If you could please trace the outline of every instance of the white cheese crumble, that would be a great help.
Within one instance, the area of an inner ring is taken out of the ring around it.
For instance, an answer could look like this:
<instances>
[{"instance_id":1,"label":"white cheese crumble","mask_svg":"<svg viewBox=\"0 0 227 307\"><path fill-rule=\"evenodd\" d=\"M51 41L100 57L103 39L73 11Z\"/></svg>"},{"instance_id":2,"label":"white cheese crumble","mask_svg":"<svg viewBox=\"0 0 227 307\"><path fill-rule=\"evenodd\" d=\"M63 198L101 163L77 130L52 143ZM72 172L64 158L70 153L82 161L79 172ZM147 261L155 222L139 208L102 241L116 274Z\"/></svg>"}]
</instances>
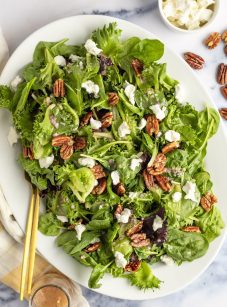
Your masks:
<instances>
[{"instance_id":1,"label":"white cheese crumble","mask_svg":"<svg viewBox=\"0 0 227 307\"><path fill-rule=\"evenodd\" d=\"M116 251L115 254L114 252L116 266L119 268L125 268L127 264L127 261L124 256L121 252Z\"/></svg>"},{"instance_id":2,"label":"white cheese crumble","mask_svg":"<svg viewBox=\"0 0 227 307\"><path fill-rule=\"evenodd\" d=\"M116 214L116 216L118 223L124 223L124 224L128 223L129 219L131 215L131 210L127 208L124 208L124 209L121 214Z\"/></svg>"},{"instance_id":3,"label":"white cheese crumble","mask_svg":"<svg viewBox=\"0 0 227 307\"><path fill-rule=\"evenodd\" d=\"M120 137L121 138L125 137L125 136L130 134L130 130L128 125L125 121L119 126L118 131L118 133Z\"/></svg>"},{"instance_id":4,"label":"white cheese crumble","mask_svg":"<svg viewBox=\"0 0 227 307\"><path fill-rule=\"evenodd\" d=\"M142 118L138 126L138 129L141 130L145 127L147 122L145 118Z\"/></svg>"},{"instance_id":5,"label":"white cheese crumble","mask_svg":"<svg viewBox=\"0 0 227 307\"><path fill-rule=\"evenodd\" d=\"M116 170L111 172L111 178L114 186L115 185L116 185L120 183L120 176L118 171Z\"/></svg>"},{"instance_id":6,"label":"white cheese crumble","mask_svg":"<svg viewBox=\"0 0 227 307\"><path fill-rule=\"evenodd\" d=\"M99 88L99 86L92 81L90 80L87 81L82 83L82 88L84 88L87 92L89 94L93 94L95 98L98 98Z\"/></svg>"},{"instance_id":7,"label":"white cheese crumble","mask_svg":"<svg viewBox=\"0 0 227 307\"><path fill-rule=\"evenodd\" d=\"M92 128L93 129L97 130L101 128L102 124L101 121L97 120L96 120L91 117L90 122L90 124Z\"/></svg>"},{"instance_id":8,"label":"white cheese crumble","mask_svg":"<svg viewBox=\"0 0 227 307\"><path fill-rule=\"evenodd\" d=\"M39 164L41 168L47 168L45 169L49 168L49 166L53 163L54 159L54 155L49 156L44 158L39 159Z\"/></svg>"},{"instance_id":9,"label":"white cheese crumble","mask_svg":"<svg viewBox=\"0 0 227 307\"><path fill-rule=\"evenodd\" d=\"M161 261L167 265L174 265L174 261L171 257L166 254L164 256L163 254L160 258Z\"/></svg>"},{"instance_id":10,"label":"white cheese crumble","mask_svg":"<svg viewBox=\"0 0 227 307\"><path fill-rule=\"evenodd\" d=\"M66 66L66 61L64 57L60 55L58 55L54 57L54 61L57 65L62 67Z\"/></svg>"},{"instance_id":11,"label":"white cheese crumble","mask_svg":"<svg viewBox=\"0 0 227 307\"><path fill-rule=\"evenodd\" d=\"M82 233L86 230L86 226L82 224L79 224L75 226L75 231L76 229L77 235L76 236L79 241L81 241Z\"/></svg>"},{"instance_id":12,"label":"white cheese crumble","mask_svg":"<svg viewBox=\"0 0 227 307\"><path fill-rule=\"evenodd\" d=\"M129 192L129 193L128 197L133 200L134 199L137 197L138 197L139 193L137 192Z\"/></svg>"},{"instance_id":13,"label":"white cheese crumble","mask_svg":"<svg viewBox=\"0 0 227 307\"><path fill-rule=\"evenodd\" d=\"M183 191L187 194L183 197L186 199L187 199L191 200L195 202L197 201L195 193L196 193L196 184L192 182L188 181L187 182L183 187Z\"/></svg>"},{"instance_id":14,"label":"white cheese crumble","mask_svg":"<svg viewBox=\"0 0 227 307\"><path fill-rule=\"evenodd\" d=\"M185 99L185 94L184 89L182 85L178 83L175 87L175 96L177 100L181 103L183 103Z\"/></svg>"},{"instance_id":15,"label":"white cheese crumble","mask_svg":"<svg viewBox=\"0 0 227 307\"><path fill-rule=\"evenodd\" d=\"M12 80L10 85L11 85L12 90L16 91L19 84L23 82L23 79L18 75Z\"/></svg>"},{"instance_id":16,"label":"white cheese crumble","mask_svg":"<svg viewBox=\"0 0 227 307\"><path fill-rule=\"evenodd\" d=\"M164 111L164 108L161 109L160 104L156 104L150 107L150 108L155 115L157 119L162 120L164 119L166 115Z\"/></svg>"},{"instance_id":17,"label":"white cheese crumble","mask_svg":"<svg viewBox=\"0 0 227 307\"><path fill-rule=\"evenodd\" d=\"M99 238L95 238L89 243L92 244L100 242L100 239Z\"/></svg>"},{"instance_id":18,"label":"white cheese crumble","mask_svg":"<svg viewBox=\"0 0 227 307\"><path fill-rule=\"evenodd\" d=\"M156 216L153 222L153 230L155 231L161 228L162 228L163 224L163 222L162 218L157 215Z\"/></svg>"},{"instance_id":19,"label":"white cheese crumble","mask_svg":"<svg viewBox=\"0 0 227 307\"><path fill-rule=\"evenodd\" d=\"M74 63L79 61L83 58L77 55L72 54L69 56L69 60Z\"/></svg>"},{"instance_id":20,"label":"white cheese crumble","mask_svg":"<svg viewBox=\"0 0 227 307\"><path fill-rule=\"evenodd\" d=\"M92 168L94 167L96 162L95 161L94 159L87 157L82 157L84 158L79 158L78 161L79 164L86 167Z\"/></svg>"},{"instance_id":21,"label":"white cheese crumble","mask_svg":"<svg viewBox=\"0 0 227 307\"><path fill-rule=\"evenodd\" d=\"M172 22L175 26L185 28L190 30L197 29L210 19L214 11L210 7L210 5L214 4L216 0L196 0L198 1L190 0L164 0L163 3L163 12L170 22Z\"/></svg>"},{"instance_id":22,"label":"white cheese crumble","mask_svg":"<svg viewBox=\"0 0 227 307\"><path fill-rule=\"evenodd\" d=\"M175 194L174 192L172 196L173 202L179 202L182 198L182 193L180 192L175 192Z\"/></svg>"},{"instance_id":23,"label":"white cheese crumble","mask_svg":"<svg viewBox=\"0 0 227 307\"><path fill-rule=\"evenodd\" d=\"M135 105L135 89L136 89L134 85L131 84L126 81L126 85L124 90L125 94L128 98L131 104L134 105Z\"/></svg>"},{"instance_id":24,"label":"white cheese crumble","mask_svg":"<svg viewBox=\"0 0 227 307\"><path fill-rule=\"evenodd\" d=\"M169 141L170 142L180 141L180 134L177 132L173 130L169 130L165 132L165 140Z\"/></svg>"},{"instance_id":25,"label":"white cheese crumble","mask_svg":"<svg viewBox=\"0 0 227 307\"><path fill-rule=\"evenodd\" d=\"M68 222L68 218L65 216L63 216L57 215L57 219L63 223L67 223Z\"/></svg>"},{"instance_id":26,"label":"white cheese crumble","mask_svg":"<svg viewBox=\"0 0 227 307\"><path fill-rule=\"evenodd\" d=\"M102 51L102 49L98 48L96 44L92 39L88 39L85 44L85 48L87 51L89 53L96 56L100 54Z\"/></svg>"},{"instance_id":27,"label":"white cheese crumble","mask_svg":"<svg viewBox=\"0 0 227 307\"><path fill-rule=\"evenodd\" d=\"M140 165L143 161L143 160L139 158L139 159L134 158L131 160L130 169L133 171L135 171L136 168L140 166Z\"/></svg>"},{"instance_id":28,"label":"white cheese crumble","mask_svg":"<svg viewBox=\"0 0 227 307\"><path fill-rule=\"evenodd\" d=\"M18 134L17 133L16 129L12 126L11 126L9 130L9 132L7 138L10 145L11 146L13 146L13 144L17 143L18 139L20 138Z\"/></svg>"}]
</instances>

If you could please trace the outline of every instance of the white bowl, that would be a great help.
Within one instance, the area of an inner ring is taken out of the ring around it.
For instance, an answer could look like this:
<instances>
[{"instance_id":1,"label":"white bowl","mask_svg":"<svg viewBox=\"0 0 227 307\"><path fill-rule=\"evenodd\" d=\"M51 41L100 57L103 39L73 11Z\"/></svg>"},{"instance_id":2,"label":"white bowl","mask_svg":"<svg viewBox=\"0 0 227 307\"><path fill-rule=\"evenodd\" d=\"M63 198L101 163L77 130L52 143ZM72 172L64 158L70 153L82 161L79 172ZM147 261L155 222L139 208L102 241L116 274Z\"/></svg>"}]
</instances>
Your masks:
<instances>
[{"instance_id":1,"label":"white bowl","mask_svg":"<svg viewBox=\"0 0 227 307\"><path fill-rule=\"evenodd\" d=\"M215 0L214 9L213 13L209 21L199 28L193 30L189 30L181 28L176 26L168 20L168 19L164 14L162 6L163 0L158 0L158 5L160 13L161 16L165 24L171 29L178 32L187 33L193 33L201 31L205 29L213 23L217 16L220 6L220 0Z\"/></svg>"}]
</instances>

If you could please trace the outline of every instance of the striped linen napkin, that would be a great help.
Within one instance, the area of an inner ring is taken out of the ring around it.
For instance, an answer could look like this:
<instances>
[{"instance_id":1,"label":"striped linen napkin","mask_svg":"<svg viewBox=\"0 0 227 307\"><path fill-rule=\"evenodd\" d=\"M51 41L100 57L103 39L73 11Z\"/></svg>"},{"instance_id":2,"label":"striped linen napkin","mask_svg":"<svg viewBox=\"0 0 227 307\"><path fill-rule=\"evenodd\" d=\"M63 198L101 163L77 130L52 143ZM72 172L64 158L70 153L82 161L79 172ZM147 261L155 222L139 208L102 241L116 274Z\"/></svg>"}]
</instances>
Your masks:
<instances>
[{"instance_id":1,"label":"striped linen napkin","mask_svg":"<svg viewBox=\"0 0 227 307\"><path fill-rule=\"evenodd\" d=\"M0 185L0 253L0 281L10 287L19 292L20 283L21 267L23 252L23 246L22 244L24 235L21 229L17 223L5 198L2 190ZM36 257L34 273L34 279L46 272L57 272L57 270L44 259L39 255L37 253ZM0 72L1 72L8 58L9 54L8 47L3 35L1 28L0 29ZM73 307L90 307L87 301L83 295L81 289L79 285L75 284L76 290L78 294L78 299L76 305Z\"/></svg>"}]
</instances>

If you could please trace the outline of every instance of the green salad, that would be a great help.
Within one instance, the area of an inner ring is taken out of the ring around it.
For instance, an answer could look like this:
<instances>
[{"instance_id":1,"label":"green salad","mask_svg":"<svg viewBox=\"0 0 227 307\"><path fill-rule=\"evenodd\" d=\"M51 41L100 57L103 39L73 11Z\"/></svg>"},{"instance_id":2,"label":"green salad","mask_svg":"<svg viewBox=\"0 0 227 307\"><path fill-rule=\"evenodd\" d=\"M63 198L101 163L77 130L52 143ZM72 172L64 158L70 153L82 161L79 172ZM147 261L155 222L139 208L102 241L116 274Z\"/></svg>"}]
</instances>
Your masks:
<instances>
[{"instance_id":1,"label":"green salad","mask_svg":"<svg viewBox=\"0 0 227 307\"><path fill-rule=\"evenodd\" d=\"M121 40L121 31L115 22L94 31L85 43L80 45L67 45L67 39L57 42L39 42L34 51L32 63L28 64L12 82L10 86L0 85L0 107L8 109L12 114L15 129L11 127L9 138L12 144L19 138L24 149L18 160L34 186L38 188L46 204L46 213L40 216L39 229L44 235L57 236L56 244L77 261L93 269L88 284L90 288L97 288L101 286L100 281L106 272L116 277L126 278L132 284L142 289L159 288L161 281L152 272L152 264L157 263L181 265L184 261L192 261L204 255L207 251L210 243L218 236L224 226L220 211L216 205L217 199L212 190L213 185L204 163L208 140L216 133L219 123L219 116L215 109L207 107L200 112L187 102L182 103L179 94L180 84L166 73L166 63L157 62L165 52L163 43L155 39L141 39L137 37Z\"/></svg>"}]
</instances>

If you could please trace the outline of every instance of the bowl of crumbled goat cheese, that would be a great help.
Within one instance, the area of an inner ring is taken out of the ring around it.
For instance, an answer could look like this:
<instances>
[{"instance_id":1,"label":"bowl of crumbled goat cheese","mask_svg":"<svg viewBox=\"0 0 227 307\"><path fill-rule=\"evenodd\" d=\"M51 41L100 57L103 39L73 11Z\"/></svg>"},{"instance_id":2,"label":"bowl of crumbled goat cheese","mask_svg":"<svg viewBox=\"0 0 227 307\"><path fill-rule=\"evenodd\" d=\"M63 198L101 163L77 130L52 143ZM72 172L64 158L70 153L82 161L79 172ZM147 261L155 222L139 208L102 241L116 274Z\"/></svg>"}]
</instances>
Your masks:
<instances>
[{"instance_id":1,"label":"bowl of crumbled goat cheese","mask_svg":"<svg viewBox=\"0 0 227 307\"><path fill-rule=\"evenodd\" d=\"M183 32L188 32L197 31L204 28L212 22L215 18L217 14L219 6L219 0L159 0L159 8L162 18L167 25L172 29Z\"/></svg>"}]
</instances>

